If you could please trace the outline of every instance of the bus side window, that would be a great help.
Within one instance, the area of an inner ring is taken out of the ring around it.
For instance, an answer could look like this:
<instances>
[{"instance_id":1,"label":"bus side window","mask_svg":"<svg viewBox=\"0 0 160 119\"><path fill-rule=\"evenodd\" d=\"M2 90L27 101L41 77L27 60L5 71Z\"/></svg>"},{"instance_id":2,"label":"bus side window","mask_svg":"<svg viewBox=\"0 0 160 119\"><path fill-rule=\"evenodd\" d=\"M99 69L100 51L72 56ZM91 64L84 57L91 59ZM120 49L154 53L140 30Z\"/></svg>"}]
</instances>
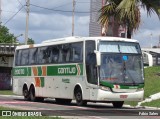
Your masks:
<instances>
[{"instance_id":1,"label":"bus side window","mask_svg":"<svg viewBox=\"0 0 160 119\"><path fill-rule=\"evenodd\" d=\"M29 65L33 64L37 64L37 50L39 49L35 48L31 48L33 49L28 49L30 50L29 57Z\"/></svg>"},{"instance_id":2,"label":"bus side window","mask_svg":"<svg viewBox=\"0 0 160 119\"><path fill-rule=\"evenodd\" d=\"M82 62L83 58L83 43L81 42L79 43L75 43L71 44L70 57L70 62Z\"/></svg>"},{"instance_id":3,"label":"bus side window","mask_svg":"<svg viewBox=\"0 0 160 119\"><path fill-rule=\"evenodd\" d=\"M29 50L28 49L24 49L23 51L22 49L21 60L21 65L28 65L29 61L28 63L29 60L29 56L28 58L29 54Z\"/></svg>"},{"instance_id":4,"label":"bus side window","mask_svg":"<svg viewBox=\"0 0 160 119\"><path fill-rule=\"evenodd\" d=\"M51 55L51 63L57 63L58 62L59 54L59 50L57 46L52 46Z\"/></svg>"},{"instance_id":5,"label":"bus side window","mask_svg":"<svg viewBox=\"0 0 160 119\"><path fill-rule=\"evenodd\" d=\"M15 59L15 64L16 66L20 66L21 64L21 50L17 50L16 52Z\"/></svg>"},{"instance_id":6,"label":"bus side window","mask_svg":"<svg viewBox=\"0 0 160 119\"><path fill-rule=\"evenodd\" d=\"M47 47L40 47L38 51L38 59L39 63L38 61L39 64L44 64L49 62L48 59L47 51Z\"/></svg>"},{"instance_id":7,"label":"bus side window","mask_svg":"<svg viewBox=\"0 0 160 119\"><path fill-rule=\"evenodd\" d=\"M64 44L62 50L62 63L64 63L69 62L70 50L70 44Z\"/></svg>"}]
</instances>

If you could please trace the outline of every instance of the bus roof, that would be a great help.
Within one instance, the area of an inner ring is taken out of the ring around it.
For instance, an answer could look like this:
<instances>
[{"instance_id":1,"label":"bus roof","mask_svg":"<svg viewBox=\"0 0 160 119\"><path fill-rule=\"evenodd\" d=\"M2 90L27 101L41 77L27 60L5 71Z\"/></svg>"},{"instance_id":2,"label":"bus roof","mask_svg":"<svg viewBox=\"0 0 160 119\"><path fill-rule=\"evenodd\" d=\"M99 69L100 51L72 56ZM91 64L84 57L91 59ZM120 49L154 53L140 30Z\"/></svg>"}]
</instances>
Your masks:
<instances>
[{"instance_id":1,"label":"bus roof","mask_svg":"<svg viewBox=\"0 0 160 119\"><path fill-rule=\"evenodd\" d=\"M70 37L67 37L55 39L52 39L41 42L43 43L37 44L33 44L33 46L31 45L25 45L17 46L16 50L17 49L23 49L31 47L35 47L46 46L59 44L70 43L84 41L91 40L98 41L96 40L103 41L117 41L130 42L134 42L138 43L138 42L137 40L124 38L118 37L85 37L74 36Z\"/></svg>"}]
</instances>

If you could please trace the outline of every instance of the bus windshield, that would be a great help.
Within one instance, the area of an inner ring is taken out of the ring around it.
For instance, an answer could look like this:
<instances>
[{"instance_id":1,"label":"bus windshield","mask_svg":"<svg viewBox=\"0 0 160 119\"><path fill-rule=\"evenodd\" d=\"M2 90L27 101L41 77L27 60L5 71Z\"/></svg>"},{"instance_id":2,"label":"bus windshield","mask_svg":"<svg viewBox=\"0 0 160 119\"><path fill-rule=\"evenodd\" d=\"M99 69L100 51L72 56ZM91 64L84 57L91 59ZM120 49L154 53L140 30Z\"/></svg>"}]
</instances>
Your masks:
<instances>
[{"instance_id":1,"label":"bus windshield","mask_svg":"<svg viewBox=\"0 0 160 119\"><path fill-rule=\"evenodd\" d=\"M143 68L141 52L139 45L136 43L130 43L112 42L114 43L110 42L109 44L105 42L101 43L100 42L99 49L101 52L101 57L100 76L100 81L103 81L114 84L133 85L143 84L144 83L143 74Z\"/></svg>"}]
</instances>

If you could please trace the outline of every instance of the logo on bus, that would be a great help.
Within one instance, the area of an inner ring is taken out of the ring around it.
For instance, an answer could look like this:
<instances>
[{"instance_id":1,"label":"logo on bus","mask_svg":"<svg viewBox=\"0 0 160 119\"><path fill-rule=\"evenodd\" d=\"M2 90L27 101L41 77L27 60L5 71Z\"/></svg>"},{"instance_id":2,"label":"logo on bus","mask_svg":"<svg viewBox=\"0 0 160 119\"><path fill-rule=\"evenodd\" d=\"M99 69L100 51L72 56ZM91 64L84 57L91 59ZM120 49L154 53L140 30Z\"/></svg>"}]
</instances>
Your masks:
<instances>
[{"instance_id":1,"label":"logo on bus","mask_svg":"<svg viewBox=\"0 0 160 119\"><path fill-rule=\"evenodd\" d=\"M17 75L25 74L25 73L24 69L15 69L14 74Z\"/></svg>"},{"instance_id":2,"label":"logo on bus","mask_svg":"<svg viewBox=\"0 0 160 119\"><path fill-rule=\"evenodd\" d=\"M66 68L58 68L58 74L75 74L76 72L76 68L74 67L70 68L72 67L68 67Z\"/></svg>"}]
</instances>

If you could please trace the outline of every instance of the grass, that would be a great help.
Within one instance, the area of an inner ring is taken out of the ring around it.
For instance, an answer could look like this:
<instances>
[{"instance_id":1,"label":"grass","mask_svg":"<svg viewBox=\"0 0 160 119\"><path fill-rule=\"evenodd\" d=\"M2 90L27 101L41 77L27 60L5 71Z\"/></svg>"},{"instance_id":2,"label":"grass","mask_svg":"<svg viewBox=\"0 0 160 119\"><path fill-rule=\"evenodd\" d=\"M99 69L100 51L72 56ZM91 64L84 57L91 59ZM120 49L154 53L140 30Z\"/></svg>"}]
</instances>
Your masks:
<instances>
[{"instance_id":1,"label":"grass","mask_svg":"<svg viewBox=\"0 0 160 119\"><path fill-rule=\"evenodd\" d=\"M144 69L145 79L145 83L144 92L145 92L144 94L144 98L148 98L151 94L152 95L156 93L159 93L160 91L160 66L156 66L147 68ZM149 103L144 103L143 106L154 106L158 107L156 106L160 107L160 103L159 105L157 100L156 100L154 101L153 101ZM129 105L136 106L137 104L137 102L126 102L126 104L131 104Z\"/></svg>"},{"instance_id":2,"label":"grass","mask_svg":"<svg viewBox=\"0 0 160 119\"><path fill-rule=\"evenodd\" d=\"M12 90L0 90L0 95L14 95Z\"/></svg>"},{"instance_id":3,"label":"grass","mask_svg":"<svg viewBox=\"0 0 160 119\"><path fill-rule=\"evenodd\" d=\"M160 106L160 99L157 99L159 100L155 100L150 102L143 103L142 106L157 107L159 108Z\"/></svg>"}]
</instances>

